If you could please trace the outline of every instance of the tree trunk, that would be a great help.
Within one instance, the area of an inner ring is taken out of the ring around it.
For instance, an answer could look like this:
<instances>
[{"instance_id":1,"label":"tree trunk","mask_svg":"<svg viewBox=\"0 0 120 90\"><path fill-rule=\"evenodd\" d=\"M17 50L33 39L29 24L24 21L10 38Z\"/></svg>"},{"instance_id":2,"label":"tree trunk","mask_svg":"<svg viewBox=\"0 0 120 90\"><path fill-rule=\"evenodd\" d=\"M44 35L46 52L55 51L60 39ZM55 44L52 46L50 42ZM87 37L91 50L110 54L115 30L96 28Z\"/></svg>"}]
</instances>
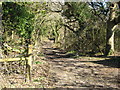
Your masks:
<instances>
[{"instance_id":1,"label":"tree trunk","mask_svg":"<svg viewBox=\"0 0 120 90\"><path fill-rule=\"evenodd\" d=\"M115 52L114 47L114 34L115 30L114 32L116 25L113 23L108 21L107 26L106 39L106 45L105 54L106 56L114 53Z\"/></svg>"},{"instance_id":2,"label":"tree trunk","mask_svg":"<svg viewBox=\"0 0 120 90\"><path fill-rule=\"evenodd\" d=\"M115 28L117 25L115 22L116 17L116 13L117 3L113 3L112 5L111 3L110 9L109 20L108 18L107 24L106 37L106 42L105 55L106 56L114 53L115 49L114 51L114 32Z\"/></svg>"}]
</instances>

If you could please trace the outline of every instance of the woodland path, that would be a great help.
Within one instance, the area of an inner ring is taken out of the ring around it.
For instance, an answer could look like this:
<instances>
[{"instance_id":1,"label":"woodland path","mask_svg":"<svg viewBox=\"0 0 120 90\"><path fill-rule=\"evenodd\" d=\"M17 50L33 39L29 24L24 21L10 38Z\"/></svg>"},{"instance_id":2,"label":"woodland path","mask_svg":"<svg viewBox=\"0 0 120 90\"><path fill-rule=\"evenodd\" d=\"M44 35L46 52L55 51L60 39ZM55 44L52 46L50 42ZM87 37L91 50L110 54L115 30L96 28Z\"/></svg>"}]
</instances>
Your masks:
<instances>
[{"instance_id":1,"label":"woodland path","mask_svg":"<svg viewBox=\"0 0 120 90\"><path fill-rule=\"evenodd\" d=\"M107 58L103 57L89 57L81 56L78 58L73 58L74 55L72 54L68 54L64 51L57 48L52 47L53 43L49 41L45 41L42 46L44 54L44 57L38 56L37 57L33 64L32 78L32 82L30 83L25 82L25 77L24 73L23 75L19 73L7 74L2 74L0 71L0 89L4 87L21 88L44 88L42 87L49 88L54 88L58 87L67 88L92 88L92 89L93 90L93 88L110 88L113 90L117 90L120 89L120 57L118 56L115 57L117 58L113 58L112 56ZM17 61L16 63L13 67L17 69L17 72L19 72L19 70L26 71L23 69L18 69L21 67L15 65L17 65ZM41 50L37 47L36 49L38 50L37 52ZM43 64L39 64L40 62L45 63ZM0 70L2 70L2 66L1 65Z\"/></svg>"},{"instance_id":2,"label":"woodland path","mask_svg":"<svg viewBox=\"0 0 120 90\"><path fill-rule=\"evenodd\" d=\"M49 46L50 44L49 42L49 45L46 44L47 47L44 47L45 54L46 60L50 65L50 76L49 80L50 80L51 87L55 87L72 88L109 88L113 89L114 88L115 90L119 88L120 90L120 74L119 69L120 71L120 65L119 67L120 60L118 63L119 57L117 57L114 59L111 58L107 59L106 59L102 57L86 57L82 56L78 58L72 58L72 54L67 54L62 50L57 49L59 48L53 48Z\"/></svg>"}]
</instances>

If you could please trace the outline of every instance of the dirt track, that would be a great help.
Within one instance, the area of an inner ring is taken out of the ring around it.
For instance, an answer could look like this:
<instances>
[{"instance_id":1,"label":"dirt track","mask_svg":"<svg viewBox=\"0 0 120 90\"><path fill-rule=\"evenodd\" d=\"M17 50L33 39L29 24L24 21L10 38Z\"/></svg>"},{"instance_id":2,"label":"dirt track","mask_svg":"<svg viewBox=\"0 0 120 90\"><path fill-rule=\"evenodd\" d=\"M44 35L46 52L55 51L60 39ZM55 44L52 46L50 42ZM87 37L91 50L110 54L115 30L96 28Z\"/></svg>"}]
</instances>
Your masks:
<instances>
[{"instance_id":1,"label":"dirt track","mask_svg":"<svg viewBox=\"0 0 120 90\"><path fill-rule=\"evenodd\" d=\"M36 59L33 63L32 80L32 82L30 83L25 82L25 76L19 73L15 73L8 75L4 75L4 77L0 77L0 80L3 82L0 82L0 88L4 87L21 88L54 88L58 87L67 88L93 88L99 88L103 90L102 88L111 88L112 90L116 90L120 89L120 71L119 73L120 67L120 57L106 57L108 58L102 57L89 57L81 56L78 58L73 58L74 55L70 54L67 54L63 51L56 48L51 47L52 43L45 43L43 46L44 55L45 55L44 57L38 56L36 53L37 58ZM36 52L38 52L39 51L38 46ZM40 64L41 62L45 64ZM39 62L37 65L36 62Z\"/></svg>"},{"instance_id":2,"label":"dirt track","mask_svg":"<svg viewBox=\"0 0 120 90\"><path fill-rule=\"evenodd\" d=\"M114 59L110 58L86 57L82 57L82 56L78 58L71 58L71 54L65 54L64 51L59 50L55 48L44 48L46 52L45 51L46 57L46 61L50 63L51 67L50 68L50 77L51 87L75 88L114 88L118 89L119 87L120 82L119 79L119 73L120 67L119 65L120 61L117 60L119 60L119 56L117 59L117 57Z\"/></svg>"}]
</instances>

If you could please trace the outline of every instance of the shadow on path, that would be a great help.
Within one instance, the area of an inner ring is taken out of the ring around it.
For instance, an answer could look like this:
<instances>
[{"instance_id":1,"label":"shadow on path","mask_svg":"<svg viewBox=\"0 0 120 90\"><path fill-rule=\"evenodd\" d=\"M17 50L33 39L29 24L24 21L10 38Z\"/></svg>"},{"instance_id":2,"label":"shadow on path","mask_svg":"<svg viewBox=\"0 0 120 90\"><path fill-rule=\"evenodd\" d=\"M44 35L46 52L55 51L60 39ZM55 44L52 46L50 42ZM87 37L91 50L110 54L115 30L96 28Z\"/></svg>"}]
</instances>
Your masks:
<instances>
[{"instance_id":1,"label":"shadow on path","mask_svg":"<svg viewBox=\"0 0 120 90\"><path fill-rule=\"evenodd\" d=\"M65 58L70 58L76 55L72 54L67 54L65 51L58 48L42 48L46 51L45 52L44 54L45 54L47 59L52 59Z\"/></svg>"},{"instance_id":2,"label":"shadow on path","mask_svg":"<svg viewBox=\"0 0 120 90\"><path fill-rule=\"evenodd\" d=\"M98 64L102 64L102 65L116 68L120 68L120 57L119 56L117 57L112 57L109 59L100 60L94 61L80 61L83 62L90 62Z\"/></svg>"},{"instance_id":3,"label":"shadow on path","mask_svg":"<svg viewBox=\"0 0 120 90\"><path fill-rule=\"evenodd\" d=\"M90 58L94 58L91 60L87 60L89 59L89 56L86 60L84 57L84 56L79 57L82 59L77 58L75 58L80 60L78 61L75 60L75 63L80 62L90 62L98 64L101 64L105 66L117 68L120 68L120 56L107 56L109 57L100 56L90 57ZM64 61L68 63L72 63L74 61L72 60L73 61L70 60L66 61L65 58L72 58L77 55L73 54L69 54L65 52L65 51L58 48L43 48L45 49L45 53L43 54L45 54L47 59L53 59L53 63L54 62L54 59L59 59L64 58ZM61 60L57 60L59 61L55 61L56 62L61 62ZM99 59L98 61L97 58L101 58L101 60ZM110 59L105 59L105 58L109 58ZM97 59L94 60L95 57ZM84 58L81 58L82 57Z\"/></svg>"}]
</instances>

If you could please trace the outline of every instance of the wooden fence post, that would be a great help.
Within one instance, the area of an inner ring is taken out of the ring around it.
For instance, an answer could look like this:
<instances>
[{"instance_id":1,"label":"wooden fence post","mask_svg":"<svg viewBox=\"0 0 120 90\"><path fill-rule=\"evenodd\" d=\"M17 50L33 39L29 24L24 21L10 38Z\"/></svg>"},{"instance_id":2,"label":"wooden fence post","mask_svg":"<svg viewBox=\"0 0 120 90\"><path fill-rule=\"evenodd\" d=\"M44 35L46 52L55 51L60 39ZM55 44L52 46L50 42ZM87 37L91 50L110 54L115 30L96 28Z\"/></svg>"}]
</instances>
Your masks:
<instances>
[{"instance_id":1,"label":"wooden fence post","mask_svg":"<svg viewBox=\"0 0 120 90\"><path fill-rule=\"evenodd\" d=\"M28 81L31 81L31 76L32 64L32 45L28 45L28 59L26 59L26 65L27 77L26 77Z\"/></svg>"}]
</instances>

